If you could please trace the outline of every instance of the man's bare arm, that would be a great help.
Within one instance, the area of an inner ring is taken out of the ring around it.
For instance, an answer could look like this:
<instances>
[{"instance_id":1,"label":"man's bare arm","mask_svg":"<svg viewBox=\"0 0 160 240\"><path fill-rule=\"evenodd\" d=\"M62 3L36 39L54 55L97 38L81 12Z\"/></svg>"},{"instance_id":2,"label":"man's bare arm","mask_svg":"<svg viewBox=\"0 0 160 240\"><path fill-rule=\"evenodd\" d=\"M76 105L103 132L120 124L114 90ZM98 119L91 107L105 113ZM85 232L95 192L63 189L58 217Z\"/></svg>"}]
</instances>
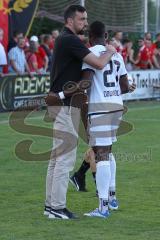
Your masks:
<instances>
[{"instance_id":1,"label":"man's bare arm","mask_svg":"<svg viewBox=\"0 0 160 240\"><path fill-rule=\"evenodd\" d=\"M105 53L99 57L96 56L92 53L90 53L82 60L86 63L90 65L95 68L100 70L104 68L104 67L110 60L113 54L116 53L116 49L112 46L111 45L107 45L106 53Z\"/></svg>"}]
</instances>

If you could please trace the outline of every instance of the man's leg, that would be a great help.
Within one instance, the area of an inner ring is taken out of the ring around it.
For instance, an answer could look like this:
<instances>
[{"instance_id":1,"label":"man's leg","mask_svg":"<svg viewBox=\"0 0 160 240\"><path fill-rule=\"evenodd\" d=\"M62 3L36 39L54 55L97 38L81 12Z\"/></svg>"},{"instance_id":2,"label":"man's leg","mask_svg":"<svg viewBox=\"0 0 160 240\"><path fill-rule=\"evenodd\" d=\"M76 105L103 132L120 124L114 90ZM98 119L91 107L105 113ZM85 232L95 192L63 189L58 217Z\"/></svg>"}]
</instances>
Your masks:
<instances>
[{"instance_id":1,"label":"man's leg","mask_svg":"<svg viewBox=\"0 0 160 240\"><path fill-rule=\"evenodd\" d=\"M56 160L55 155L53 151L51 151L50 161L49 162L47 171L46 182L46 195L45 206L44 215L48 216L50 212L51 208L51 196L52 186L53 178L54 170L56 162ZM56 140L54 143L54 148L56 148Z\"/></svg>"},{"instance_id":2,"label":"man's leg","mask_svg":"<svg viewBox=\"0 0 160 240\"><path fill-rule=\"evenodd\" d=\"M52 208L51 213L49 216L50 218L54 218L54 216L61 218L66 218L63 213L66 208L66 195L68 186L69 176L69 171L73 170L74 164L76 159L77 141L78 137L79 115L79 111L77 108L73 108L71 113L69 107L63 107L57 116L54 124L55 134L54 136L59 145L57 148L52 150L52 156L56 156L50 160L48 169L48 183L53 182L47 186L50 188L50 197L49 201L46 201L47 204L50 204L51 208ZM52 172L52 174L49 173Z\"/></svg>"},{"instance_id":3,"label":"man's leg","mask_svg":"<svg viewBox=\"0 0 160 240\"><path fill-rule=\"evenodd\" d=\"M60 144L59 139L53 138L53 148L51 152L50 159L48 166L46 180L46 195L45 206L44 215L48 216L50 212L51 208L51 198L52 186L54 170L56 162L56 159L55 150L58 146ZM48 113L49 117L55 121L56 118L58 118L58 115L61 109L61 106L56 106L52 107L48 107ZM53 136L55 135L54 133L54 121L53 123Z\"/></svg>"}]
</instances>

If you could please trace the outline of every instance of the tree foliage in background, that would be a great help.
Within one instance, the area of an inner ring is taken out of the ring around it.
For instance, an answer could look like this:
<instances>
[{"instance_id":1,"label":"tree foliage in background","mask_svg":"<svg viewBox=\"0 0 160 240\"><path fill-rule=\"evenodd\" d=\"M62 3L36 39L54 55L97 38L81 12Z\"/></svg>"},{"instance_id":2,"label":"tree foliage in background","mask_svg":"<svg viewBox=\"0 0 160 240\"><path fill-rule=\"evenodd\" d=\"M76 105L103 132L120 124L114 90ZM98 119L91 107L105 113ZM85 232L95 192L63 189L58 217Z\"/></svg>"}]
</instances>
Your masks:
<instances>
[{"instance_id":1,"label":"tree foliage in background","mask_svg":"<svg viewBox=\"0 0 160 240\"><path fill-rule=\"evenodd\" d=\"M56 22L47 18L35 18L30 32L29 34L30 36L35 35L40 36L42 34L50 34L52 30L56 29L61 30L63 26L63 24L58 22Z\"/></svg>"}]
</instances>

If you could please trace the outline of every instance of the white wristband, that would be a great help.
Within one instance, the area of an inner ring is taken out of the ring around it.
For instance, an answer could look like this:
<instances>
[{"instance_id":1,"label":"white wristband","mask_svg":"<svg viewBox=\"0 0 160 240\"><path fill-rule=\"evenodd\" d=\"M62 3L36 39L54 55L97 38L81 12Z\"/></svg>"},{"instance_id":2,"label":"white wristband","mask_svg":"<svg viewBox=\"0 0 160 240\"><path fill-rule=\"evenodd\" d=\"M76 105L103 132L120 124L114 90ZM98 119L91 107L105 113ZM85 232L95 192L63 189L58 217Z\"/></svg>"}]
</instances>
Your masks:
<instances>
[{"instance_id":1,"label":"white wristband","mask_svg":"<svg viewBox=\"0 0 160 240\"><path fill-rule=\"evenodd\" d=\"M63 91L59 92L58 94L60 98L61 99L65 99L65 95L64 95Z\"/></svg>"}]
</instances>

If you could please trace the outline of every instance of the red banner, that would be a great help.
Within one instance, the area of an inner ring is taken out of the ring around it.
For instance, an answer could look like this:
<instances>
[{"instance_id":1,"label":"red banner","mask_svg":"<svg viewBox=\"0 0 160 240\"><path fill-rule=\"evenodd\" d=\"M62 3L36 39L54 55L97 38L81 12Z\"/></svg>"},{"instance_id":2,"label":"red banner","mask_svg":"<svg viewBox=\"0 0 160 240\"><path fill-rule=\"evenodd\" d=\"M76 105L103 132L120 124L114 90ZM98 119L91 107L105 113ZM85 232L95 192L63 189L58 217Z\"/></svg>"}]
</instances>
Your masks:
<instances>
[{"instance_id":1,"label":"red banner","mask_svg":"<svg viewBox=\"0 0 160 240\"><path fill-rule=\"evenodd\" d=\"M0 26L4 31L4 41L3 43L6 49L8 44L8 39L12 38L13 36L13 32L16 31L22 32L25 36L28 33L33 21L39 2L39 0L0 0Z\"/></svg>"},{"instance_id":2,"label":"red banner","mask_svg":"<svg viewBox=\"0 0 160 240\"><path fill-rule=\"evenodd\" d=\"M9 1L0 0L0 29L1 27L4 31L4 38L2 43L6 50L7 50L8 40L8 10L7 12L8 8L8 3Z\"/></svg>"}]
</instances>

